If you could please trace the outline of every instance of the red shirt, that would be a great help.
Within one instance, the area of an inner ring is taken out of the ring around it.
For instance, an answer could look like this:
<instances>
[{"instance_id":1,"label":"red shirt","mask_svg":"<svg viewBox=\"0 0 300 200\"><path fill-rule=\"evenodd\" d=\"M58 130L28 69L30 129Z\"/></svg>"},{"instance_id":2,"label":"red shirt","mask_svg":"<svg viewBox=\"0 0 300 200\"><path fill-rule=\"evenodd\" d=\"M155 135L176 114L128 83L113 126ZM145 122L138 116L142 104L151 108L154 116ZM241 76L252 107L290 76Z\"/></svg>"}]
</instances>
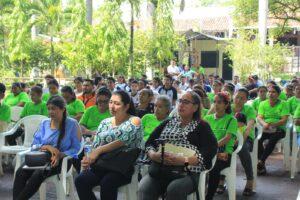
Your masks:
<instances>
[{"instance_id":1,"label":"red shirt","mask_svg":"<svg viewBox=\"0 0 300 200\"><path fill-rule=\"evenodd\" d=\"M85 110L86 109L92 106L96 105L96 96L94 93L90 95L84 95L84 94L77 97L77 98L83 102L85 106Z\"/></svg>"}]
</instances>

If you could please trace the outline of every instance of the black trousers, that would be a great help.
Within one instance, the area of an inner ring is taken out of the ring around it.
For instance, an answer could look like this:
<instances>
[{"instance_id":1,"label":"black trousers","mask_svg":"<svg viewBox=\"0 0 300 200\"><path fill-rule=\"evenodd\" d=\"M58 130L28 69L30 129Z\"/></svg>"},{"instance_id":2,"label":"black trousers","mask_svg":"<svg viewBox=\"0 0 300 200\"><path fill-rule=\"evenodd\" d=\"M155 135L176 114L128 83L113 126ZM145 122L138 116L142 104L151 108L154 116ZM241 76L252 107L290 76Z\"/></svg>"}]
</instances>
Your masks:
<instances>
[{"instance_id":1,"label":"black trousers","mask_svg":"<svg viewBox=\"0 0 300 200\"><path fill-rule=\"evenodd\" d=\"M118 189L119 187L127 184L131 182L131 178L125 177L124 175L114 172L106 170L97 170L97 171L88 169L82 172L81 172L75 180L75 184L77 191L80 200L97 200L92 190L95 186L99 186L100 184L100 192L101 200L117 200Z\"/></svg>"},{"instance_id":2,"label":"black trousers","mask_svg":"<svg viewBox=\"0 0 300 200\"><path fill-rule=\"evenodd\" d=\"M35 194L38 190L43 181L47 178L53 175L59 174L61 170L62 160L61 160L58 166L47 171L43 170L29 170L23 169L23 165L17 170L13 186L13 200L27 200ZM71 161L69 164L68 162L68 169L69 169L71 165Z\"/></svg>"},{"instance_id":3,"label":"black trousers","mask_svg":"<svg viewBox=\"0 0 300 200\"><path fill-rule=\"evenodd\" d=\"M209 173L208 189L206 197L206 200L212 200L218 186L218 185L220 178L220 172L224 169L230 166L231 161L231 157L230 155L226 161L221 160L217 160L213 168Z\"/></svg>"},{"instance_id":4,"label":"black trousers","mask_svg":"<svg viewBox=\"0 0 300 200\"><path fill-rule=\"evenodd\" d=\"M262 137L258 142L258 159L264 162L273 151L275 147L275 146L280 139L284 138L286 133L282 130L281 131L274 133L264 133L263 132ZM263 143L267 138L269 141L264 149Z\"/></svg>"},{"instance_id":5,"label":"black trousers","mask_svg":"<svg viewBox=\"0 0 300 200\"><path fill-rule=\"evenodd\" d=\"M6 137L7 142L10 146L15 145L17 145L16 139L21 136L23 136L24 132L23 128L21 127L19 127L16 131L16 132L11 135L7 136Z\"/></svg>"}]
</instances>

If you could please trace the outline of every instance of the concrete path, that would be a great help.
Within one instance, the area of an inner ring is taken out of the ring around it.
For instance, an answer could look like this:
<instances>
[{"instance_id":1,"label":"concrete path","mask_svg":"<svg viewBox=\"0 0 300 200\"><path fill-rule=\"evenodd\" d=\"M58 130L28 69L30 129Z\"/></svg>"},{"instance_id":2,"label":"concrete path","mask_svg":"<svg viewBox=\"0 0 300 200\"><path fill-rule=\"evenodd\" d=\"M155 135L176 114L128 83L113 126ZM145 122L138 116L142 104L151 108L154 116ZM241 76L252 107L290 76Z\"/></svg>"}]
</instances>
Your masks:
<instances>
[{"instance_id":1,"label":"concrete path","mask_svg":"<svg viewBox=\"0 0 300 200\"><path fill-rule=\"evenodd\" d=\"M244 188L245 182L245 178L243 170L239 162L238 161L237 174L237 200L296 200L299 195L299 200L300 200L300 195L299 191L300 187L300 174L298 173L293 181L289 178L291 173L284 171L283 166L283 157L281 153L276 153L271 156L267 161L267 170L268 174L266 176L258 177L257 190L256 194L251 197L243 197L242 194ZM13 174L13 168L9 165L4 168L5 175L0 178L0 200L12 200ZM47 189L47 200L55 200L56 198L55 190L53 185L49 185ZM226 191L223 195L216 195L215 198L217 200L223 200L228 199L228 195ZM31 199L38 200L39 198L38 193ZM99 198L99 192L97 195Z\"/></svg>"}]
</instances>

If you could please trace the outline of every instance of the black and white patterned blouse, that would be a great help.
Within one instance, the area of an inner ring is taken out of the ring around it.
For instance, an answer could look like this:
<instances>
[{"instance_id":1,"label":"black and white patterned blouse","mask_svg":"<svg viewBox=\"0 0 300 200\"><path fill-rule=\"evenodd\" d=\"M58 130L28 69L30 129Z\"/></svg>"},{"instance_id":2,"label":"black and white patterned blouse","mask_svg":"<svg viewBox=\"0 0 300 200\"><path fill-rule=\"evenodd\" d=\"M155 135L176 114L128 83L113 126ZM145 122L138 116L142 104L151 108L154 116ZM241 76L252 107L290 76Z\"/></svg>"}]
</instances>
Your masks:
<instances>
[{"instance_id":1,"label":"black and white patterned blouse","mask_svg":"<svg viewBox=\"0 0 300 200\"><path fill-rule=\"evenodd\" d=\"M149 138L146 143L146 152L152 149L156 151L158 150L158 146L155 140L159 138L161 139L165 139L166 143L170 143L175 145L180 146L194 150L199 161L199 166L189 166L190 170L194 172L198 173L211 167L211 162L213 158L217 151L217 143L216 139L211 130L209 125L203 121L193 121L183 128L180 127L180 118L176 117L167 120L161 123L153 132Z\"/></svg>"}]
</instances>

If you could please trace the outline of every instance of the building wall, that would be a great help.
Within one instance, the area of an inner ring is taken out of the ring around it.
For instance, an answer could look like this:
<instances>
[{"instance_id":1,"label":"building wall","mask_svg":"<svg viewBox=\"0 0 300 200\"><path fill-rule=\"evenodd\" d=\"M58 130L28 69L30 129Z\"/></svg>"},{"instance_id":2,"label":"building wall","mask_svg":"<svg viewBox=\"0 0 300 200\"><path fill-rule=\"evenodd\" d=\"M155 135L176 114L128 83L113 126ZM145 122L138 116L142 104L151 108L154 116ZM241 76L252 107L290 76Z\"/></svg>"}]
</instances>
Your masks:
<instances>
[{"instance_id":1,"label":"building wall","mask_svg":"<svg viewBox=\"0 0 300 200\"><path fill-rule=\"evenodd\" d=\"M192 48L191 46L192 51L194 48L199 58L201 64L201 52L204 51L219 51L219 55L218 64L219 65L214 68L205 68L205 74L208 74L206 75L213 73L218 75L222 77L222 67L223 55L223 51L220 49L218 49L218 45L225 43L223 41L209 40L193 40L191 44Z\"/></svg>"}]
</instances>

